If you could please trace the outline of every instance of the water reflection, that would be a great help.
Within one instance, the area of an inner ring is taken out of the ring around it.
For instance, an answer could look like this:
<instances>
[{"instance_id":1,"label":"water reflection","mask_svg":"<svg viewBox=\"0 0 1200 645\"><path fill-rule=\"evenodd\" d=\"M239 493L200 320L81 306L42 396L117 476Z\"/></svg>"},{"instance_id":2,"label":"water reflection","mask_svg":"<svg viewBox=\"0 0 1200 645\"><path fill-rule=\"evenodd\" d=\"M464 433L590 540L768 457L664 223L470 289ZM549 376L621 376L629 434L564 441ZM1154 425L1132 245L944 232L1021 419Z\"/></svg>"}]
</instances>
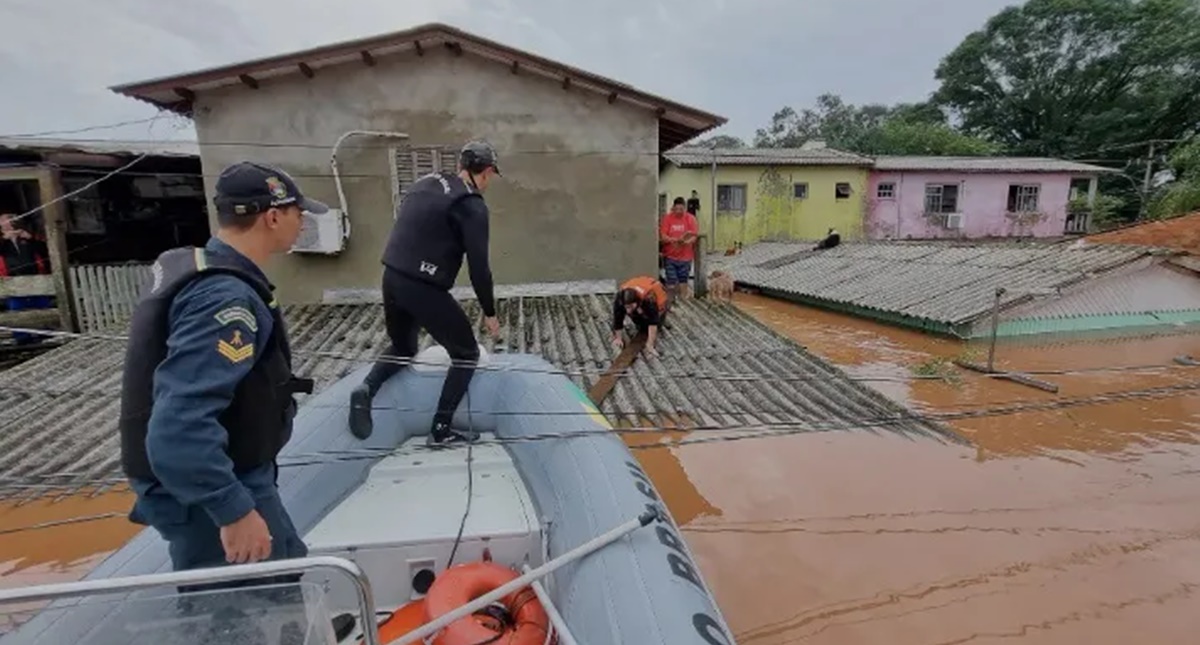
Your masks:
<instances>
[{"instance_id":1,"label":"water reflection","mask_svg":"<svg viewBox=\"0 0 1200 645\"><path fill-rule=\"evenodd\" d=\"M1200 499L1200 452L1194 432L1200 422L1200 395L1187 393L1150 400L1131 400L948 422L976 445L963 448L885 435L838 432L679 448L678 455L698 493L723 510L721 519L699 518L684 530L741 644L808 643L1179 643L1195 639L1191 608L1200 580L1200 522L1194 511ZM1043 375L1061 388L1057 395L971 373L961 373L956 384L927 380L869 384L912 408L937 414L1028 401L1046 401L1197 382L1200 369L1170 366L1175 355L1200 355L1200 338L1193 335L1079 344L1001 345L996 356L999 367L1056 372L1154 364L1160 369ZM745 310L856 376L903 377L971 352L964 344L739 293L737 301Z\"/></svg>"}]
</instances>

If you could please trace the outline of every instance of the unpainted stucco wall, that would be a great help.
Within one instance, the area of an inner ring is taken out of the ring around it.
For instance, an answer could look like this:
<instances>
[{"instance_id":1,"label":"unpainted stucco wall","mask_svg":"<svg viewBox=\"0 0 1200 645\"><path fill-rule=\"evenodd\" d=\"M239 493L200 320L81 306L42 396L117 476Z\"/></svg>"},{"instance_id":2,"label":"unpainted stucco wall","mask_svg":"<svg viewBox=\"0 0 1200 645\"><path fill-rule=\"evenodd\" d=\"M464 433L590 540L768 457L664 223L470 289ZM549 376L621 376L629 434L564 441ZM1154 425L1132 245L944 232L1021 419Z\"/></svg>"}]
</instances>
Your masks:
<instances>
[{"instance_id":1,"label":"unpainted stucco wall","mask_svg":"<svg viewBox=\"0 0 1200 645\"><path fill-rule=\"evenodd\" d=\"M563 90L559 83L529 74L513 75L506 66L466 54L460 58L439 48L419 57L414 54L379 59L375 67L354 63L318 70L313 80L302 76L262 81L258 90L240 86L198 94L195 119L208 195L222 167L244 158L279 164L311 195L336 206L337 197L329 163L332 144L348 130L403 131L414 145L459 145L472 137L484 137L497 147L504 176L490 186L486 198L491 209L491 254L494 278L498 284L591 279L615 279L656 271L657 118L652 112L621 104L609 104L604 96L577 89ZM353 225L347 249L337 257L292 254L275 260L268 270L283 303L318 303L326 289L378 288L382 268L380 257L393 221L392 173L387 140L356 138L341 146L338 160ZM469 284L465 265L457 284ZM216 225L210 199L210 220Z\"/></svg>"}]
</instances>

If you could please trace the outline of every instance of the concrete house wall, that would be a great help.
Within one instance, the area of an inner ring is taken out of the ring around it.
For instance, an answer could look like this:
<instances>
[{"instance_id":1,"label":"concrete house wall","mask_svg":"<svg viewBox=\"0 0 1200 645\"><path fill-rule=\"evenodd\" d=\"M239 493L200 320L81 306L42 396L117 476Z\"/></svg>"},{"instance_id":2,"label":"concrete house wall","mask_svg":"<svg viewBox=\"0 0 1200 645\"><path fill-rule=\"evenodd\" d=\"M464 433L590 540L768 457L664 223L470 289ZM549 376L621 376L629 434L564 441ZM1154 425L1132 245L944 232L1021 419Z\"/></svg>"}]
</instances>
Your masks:
<instances>
[{"instance_id":1,"label":"concrete house wall","mask_svg":"<svg viewBox=\"0 0 1200 645\"><path fill-rule=\"evenodd\" d=\"M872 171L866 197L865 233L869 239L981 238L992 237L1058 237L1064 234L1072 179L1078 176L1066 173L978 173L917 171L911 172ZM963 215L961 229L944 228L938 216L927 216L925 209L926 186L930 184L952 184L958 186L958 212ZM1039 186L1037 213L1016 215L1008 212L1009 187L1014 184ZM879 184L892 184L896 189L889 195L880 195Z\"/></svg>"},{"instance_id":2,"label":"concrete house wall","mask_svg":"<svg viewBox=\"0 0 1200 645\"><path fill-rule=\"evenodd\" d=\"M716 185L737 185L745 187L745 211L720 211L716 212L714 249L725 249L737 241L747 244L762 241L816 240L824 238L829 228L836 228L845 240L862 236L863 200L868 178L866 169L857 167L784 165L779 166L753 165L717 165ZM659 190L668 207L677 195L688 199L693 189L699 193L702 207L698 218L701 230L711 238L713 229L713 177L711 168L680 167L670 163L660 174ZM850 183L850 197L838 198L836 192L837 183ZM807 184L807 196L800 198L795 196L795 184Z\"/></svg>"},{"instance_id":3,"label":"concrete house wall","mask_svg":"<svg viewBox=\"0 0 1200 645\"><path fill-rule=\"evenodd\" d=\"M490 187L492 265L496 283L617 278L656 270L657 153L658 123L655 113L619 102L612 104L596 93L564 89L560 83L530 74L513 74L506 65L469 55L458 56L439 47L379 59L374 66L351 63L319 69L311 79L298 75L260 79L258 89L235 85L196 93L194 116L207 190L211 196L215 179L224 166L244 158L277 164L292 173L305 191L335 207L338 201L329 163L334 140L349 130L401 131L410 135L411 144L457 147L472 137L486 138L497 147L503 176ZM359 137L342 146L338 156L352 227L347 249L335 257L293 254L277 259L269 269L283 303L318 303L327 289L378 288L382 267L379 260L394 218L392 163L386 140ZM465 265L458 284L469 284Z\"/></svg>"}]
</instances>

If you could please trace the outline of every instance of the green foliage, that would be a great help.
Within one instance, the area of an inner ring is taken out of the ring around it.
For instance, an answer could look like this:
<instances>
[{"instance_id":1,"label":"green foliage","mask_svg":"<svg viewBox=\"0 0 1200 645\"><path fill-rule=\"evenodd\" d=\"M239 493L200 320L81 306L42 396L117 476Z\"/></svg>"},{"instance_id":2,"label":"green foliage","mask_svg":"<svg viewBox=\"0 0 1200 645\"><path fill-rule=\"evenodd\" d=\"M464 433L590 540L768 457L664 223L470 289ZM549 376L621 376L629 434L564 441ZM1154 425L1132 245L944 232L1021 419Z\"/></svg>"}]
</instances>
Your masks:
<instances>
[{"instance_id":1,"label":"green foliage","mask_svg":"<svg viewBox=\"0 0 1200 645\"><path fill-rule=\"evenodd\" d=\"M708 148L716 147L717 148L746 148L746 143L739 138L731 135L714 135L689 144L689 146L700 146Z\"/></svg>"},{"instance_id":2,"label":"green foliage","mask_svg":"<svg viewBox=\"0 0 1200 645\"><path fill-rule=\"evenodd\" d=\"M1085 196L1072 200L1068 205L1068 211L1072 213L1091 211L1091 221L1094 228L1102 230L1121 224L1124 220L1123 214L1126 206L1126 200L1110 194L1097 194L1094 203L1089 207Z\"/></svg>"},{"instance_id":3,"label":"green foliage","mask_svg":"<svg viewBox=\"0 0 1200 645\"><path fill-rule=\"evenodd\" d=\"M1189 180L1200 179L1200 138L1196 138L1184 145L1178 147L1170 157L1168 163L1176 178L1180 180Z\"/></svg>"},{"instance_id":4,"label":"green foliage","mask_svg":"<svg viewBox=\"0 0 1200 645\"><path fill-rule=\"evenodd\" d=\"M916 377L931 378L936 378L956 386L962 384L962 378L957 368L950 359L938 356L932 356L926 360L911 366L910 370Z\"/></svg>"},{"instance_id":5,"label":"green foliage","mask_svg":"<svg viewBox=\"0 0 1200 645\"><path fill-rule=\"evenodd\" d=\"M944 113L929 103L901 104L891 107L875 104L860 106L845 103L838 95L826 94L818 97L816 106L799 112L788 106L777 112L767 128L758 130L754 145L762 147L797 147L810 140L821 139L832 148L870 155L987 155L997 153L999 146L957 131L948 125Z\"/></svg>"},{"instance_id":6,"label":"green foliage","mask_svg":"<svg viewBox=\"0 0 1200 645\"><path fill-rule=\"evenodd\" d=\"M1000 145L955 130L947 125L921 122L908 122L891 120L865 134L855 151L871 155L932 155L987 156L998 154L1001 150Z\"/></svg>"},{"instance_id":7,"label":"green foliage","mask_svg":"<svg viewBox=\"0 0 1200 645\"><path fill-rule=\"evenodd\" d=\"M1173 181L1160 188L1151 198L1147 206L1147 217L1154 219L1160 219L1192 213L1200 210L1200 139L1195 139L1185 145L1178 147L1169 158L1168 164L1175 177Z\"/></svg>"},{"instance_id":8,"label":"green foliage","mask_svg":"<svg viewBox=\"0 0 1200 645\"><path fill-rule=\"evenodd\" d=\"M941 85L934 99L961 119L963 131L1001 143L1010 154L1131 159L1143 157L1146 149L1135 144L1149 140L1177 138L1200 123L1200 3L1190 0L1030 0L1025 5L1002 10L943 59L935 74Z\"/></svg>"},{"instance_id":9,"label":"green foliage","mask_svg":"<svg viewBox=\"0 0 1200 645\"><path fill-rule=\"evenodd\" d=\"M784 106L755 137L755 146L794 147L814 139L823 139L830 147L870 155L990 155L1037 156L1089 160L1123 170L1124 176L1102 176L1100 189L1107 196L1096 206L1096 223L1132 220L1144 206L1152 216L1168 216L1200 208L1200 143L1170 144L1200 133L1200 0L1032 0L1000 11L941 60L935 74L940 86L925 103L851 106L832 93L820 96L813 107L799 111ZM1155 145L1154 171L1169 163L1176 180L1148 196L1140 192L1151 142Z\"/></svg>"},{"instance_id":10,"label":"green foliage","mask_svg":"<svg viewBox=\"0 0 1200 645\"><path fill-rule=\"evenodd\" d=\"M1147 207L1147 216L1152 219L1164 219L1200 211L1200 177L1173 182L1163 187L1152 197Z\"/></svg>"}]
</instances>

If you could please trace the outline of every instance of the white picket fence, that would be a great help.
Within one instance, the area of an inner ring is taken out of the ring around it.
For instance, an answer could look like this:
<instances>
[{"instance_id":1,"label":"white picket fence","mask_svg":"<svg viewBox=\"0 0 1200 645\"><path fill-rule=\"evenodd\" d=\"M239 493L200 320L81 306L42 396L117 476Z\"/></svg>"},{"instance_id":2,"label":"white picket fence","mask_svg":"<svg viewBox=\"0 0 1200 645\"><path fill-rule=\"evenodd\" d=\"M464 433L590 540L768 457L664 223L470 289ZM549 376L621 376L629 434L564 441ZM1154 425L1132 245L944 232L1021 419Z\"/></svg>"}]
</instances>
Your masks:
<instances>
[{"instance_id":1,"label":"white picket fence","mask_svg":"<svg viewBox=\"0 0 1200 645\"><path fill-rule=\"evenodd\" d=\"M151 279L151 263L124 263L74 266L69 269L76 306L76 314L82 333L93 333L123 329L127 325L142 285Z\"/></svg>"}]
</instances>

